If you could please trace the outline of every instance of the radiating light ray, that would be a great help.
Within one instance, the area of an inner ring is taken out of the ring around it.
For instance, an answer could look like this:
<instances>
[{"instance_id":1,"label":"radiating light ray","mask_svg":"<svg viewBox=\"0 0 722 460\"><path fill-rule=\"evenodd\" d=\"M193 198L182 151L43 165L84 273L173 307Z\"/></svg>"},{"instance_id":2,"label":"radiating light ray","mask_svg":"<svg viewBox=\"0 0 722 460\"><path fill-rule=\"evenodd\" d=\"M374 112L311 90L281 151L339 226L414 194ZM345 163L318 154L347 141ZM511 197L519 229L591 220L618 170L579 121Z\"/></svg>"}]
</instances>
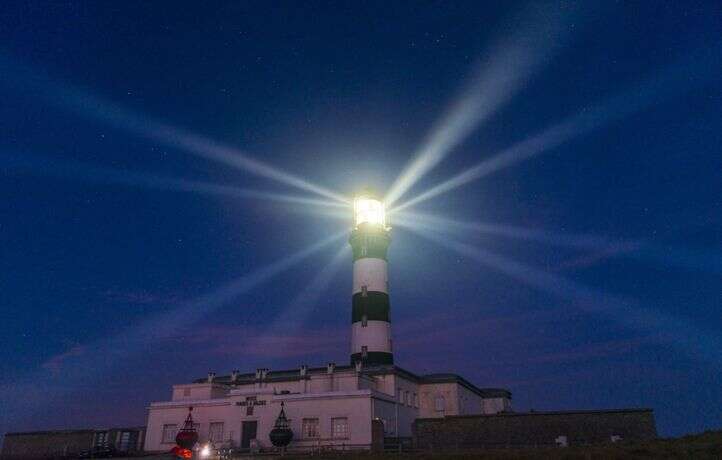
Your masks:
<instances>
[{"instance_id":1,"label":"radiating light ray","mask_svg":"<svg viewBox=\"0 0 722 460\"><path fill-rule=\"evenodd\" d=\"M289 209L290 212L295 212L302 213L305 215L312 215L330 219L343 221L351 225L351 208L347 207L342 210L329 207L324 208L318 207L312 207L314 208L293 209Z\"/></svg>"},{"instance_id":2,"label":"radiating light ray","mask_svg":"<svg viewBox=\"0 0 722 460\"><path fill-rule=\"evenodd\" d=\"M193 322L214 310L226 304L235 298L291 268L322 249L345 236L347 231L343 230L290 255L238 278L225 286L194 301L188 302L166 315L154 320L149 320L145 326L138 328L140 332L133 332L143 337L163 338L177 334L179 329L185 324ZM165 332L159 332L154 329L159 323L169 327L164 328Z\"/></svg>"},{"instance_id":3,"label":"radiating light ray","mask_svg":"<svg viewBox=\"0 0 722 460\"><path fill-rule=\"evenodd\" d=\"M18 420L22 417L32 417L51 399L61 398L76 389L79 383L92 381L102 375L109 375L110 368L127 363L128 357L152 350L154 346L166 340L183 335L184 331L194 326L200 319L237 298L241 295L297 265L305 259L347 235L348 231L344 230L258 269L244 275L216 290L198 298L186 302L173 310L156 315L140 324L106 339L84 346L84 351L77 355L69 356L59 373L62 377L51 375L45 369L22 377L17 376L10 381L0 386L0 403L6 411ZM44 388L41 392L34 391L37 388ZM26 395L34 395L29 400ZM103 355L102 361L96 358Z\"/></svg>"},{"instance_id":4,"label":"radiating light ray","mask_svg":"<svg viewBox=\"0 0 722 460\"><path fill-rule=\"evenodd\" d=\"M472 75L446 114L437 124L400 175L392 185L384 199L387 207L392 205L461 143L480 125L519 92L531 75L559 49L564 40L565 22L558 7L534 3L519 17L515 18L505 30L517 30L512 36L497 40L477 65Z\"/></svg>"},{"instance_id":5,"label":"radiating light ray","mask_svg":"<svg viewBox=\"0 0 722 460\"><path fill-rule=\"evenodd\" d=\"M544 243L556 246L584 249L596 249L597 251L561 264L556 270L587 267L605 259L631 259L643 262L656 262L668 267L674 267L686 270L722 274L722 254L717 250L699 250L661 245L644 239L626 240L612 240L598 236L584 235L557 234L551 232L514 226L474 222L460 221L423 213L401 211L393 215L395 226L407 228L447 233L446 231L475 232Z\"/></svg>"},{"instance_id":6,"label":"radiating light ray","mask_svg":"<svg viewBox=\"0 0 722 460\"><path fill-rule=\"evenodd\" d=\"M579 248L604 248L613 243L610 239L592 235L580 235L560 233L555 233L547 231L503 224L495 224L483 222L475 222L461 221L424 213L404 211L399 211L392 214L395 224L399 226L420 228L435 231L455 230L457 231L496 235L509 238L540 242L556 246Z\"/></svg>"},{"instance_id":7,"label":"radiating light ray","mask_svg":"<svg viewBox=\"0 0 722 460\"><path fill-rule=\"evenodd\" d=\"M56 106L70 110L79 115L101 121L134 134L143 136L194 155L220 162L238 169L343 203L347 203L348 199L324 187L255 159L238 149L186 130L180 129L139 114L77 88L60 84L37 72L14 63L0 55L0 83L15 88L30 89L37 96Z\"/></svg>"},{"instance_id":8,"label":"radiating light ray","mask_svg":"<svg viewBox=\"0 0 722 460\"><path fill-rule=\"evenodd\" d=\"M24 154L10 155L6 153L0 153L0 165L7 171L13 171L26 174L34 174L64 179L75 179L103 185L120 185L170 191L176 191L198 193L244 199L257 199L324 207L346 207L346 205L333 201L314 198L290 195L193 180L162 176L142 172L112 169L66 160L53 159L35 155Z\"/></svg>"},{"instance_id":9,"label":"radiating light ray","mask_svg":"<svg viewBox=\"0 0 722 460\"><path fill-rule=\"evenodd\" d=\"M306 326L306 321L311 313L315 310L320 299L325 293L333 278L338 272L339 267L344 260L350 260L350 247L346 242L337 250L331 259L299 293L295 296L284 310L262 334L251 338L255 343L256 347L265 345L269 347L279 346L275 341L280 337L293 334Z\"/></svg>"},{"instance_id":10,"label":"radiating light ray","mask_svg":"<svg viewBox=\"0 0 722 460\"><path fill-rule=\"evenodd\" d=\"M690 68L701 67L712 60L718 58L719 48L711 48L692 53L688 58L654 74L632 88L613 97L609 100L590 109L584 109L577 114L484 160L394 208L391 212L402 210L453 190L471 182L540 154L551 150L562 144L648 107L674 94L705 82L713 76L708 67L704 72L690 76Z\"/></svg>"},{"instance_id":11,"label":"radiating light ray","mask_svg":"<svg viewBox=\"0 0 722 460\"><path fill-rule=\"evenodd\" d=\"M472 260L539 290L572 302L572 305L590 313L603 315L609 319L632 329L656 334L662 343L668 343L679 348L695 360L701 356L718 366L722 367L722 343L719 338L707 333L691 322L683 318L670 315L661 311L642 307L635 301L623 298L590 288L558 275L549 273L486 250L453 240L446 236L441 236L433 232L416 228L409 228L415 233Z\"/></svg>"}]
</instances>

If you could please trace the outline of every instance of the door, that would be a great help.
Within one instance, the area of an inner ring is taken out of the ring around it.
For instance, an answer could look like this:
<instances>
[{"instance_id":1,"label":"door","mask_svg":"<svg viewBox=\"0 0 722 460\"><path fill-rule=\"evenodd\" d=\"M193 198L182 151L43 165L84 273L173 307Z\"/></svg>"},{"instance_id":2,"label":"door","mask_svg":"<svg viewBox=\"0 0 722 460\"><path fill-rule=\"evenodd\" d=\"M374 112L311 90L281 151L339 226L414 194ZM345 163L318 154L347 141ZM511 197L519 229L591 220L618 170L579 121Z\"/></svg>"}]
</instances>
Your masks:
<instances>
[{"instance_id":1,"label":"door","mask_svg":"<svg viewBox=\"0 0 722 460\"><path fill-rule=\"evenodd\" d=\"M257 421L242 421L242 427L241 448L250 448L250 443L252 439L256 439L257 431Z\"/></svg>"}]
</instances>

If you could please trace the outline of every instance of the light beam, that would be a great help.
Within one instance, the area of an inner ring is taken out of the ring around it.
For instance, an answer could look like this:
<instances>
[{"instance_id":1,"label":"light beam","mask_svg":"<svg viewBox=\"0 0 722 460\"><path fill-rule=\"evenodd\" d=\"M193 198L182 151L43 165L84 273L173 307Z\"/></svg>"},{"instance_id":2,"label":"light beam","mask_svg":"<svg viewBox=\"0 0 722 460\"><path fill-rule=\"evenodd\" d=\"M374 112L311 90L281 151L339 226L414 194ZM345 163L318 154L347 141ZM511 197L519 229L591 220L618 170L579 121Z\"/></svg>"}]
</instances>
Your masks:
<instances>
[{"instance_id":1,"label":"light beam","mask_svg":"<svg viewBox=\"0 0 722 460\"><path fill-rule=\"evenodd\" d=\"M671 344L696 359L701 356L718 366L722 366L722 343L714 336L706 333L694 324L683 318L670 315L660 311L644 308L633 300L622 298L593 289L565 278L521 263L486 250L453 240L446 236L442 237L429 231L409 228L415 233L440 245L485 266L539 290L569 301L575 306L589 313L602 315L631 329L649 332L658 336L661 343Z\"/></svg>"},{"instance_id":2,"label":"light beam","mask_svg":"<svg viewBox=\"0 0 722 460\"><path fill-rule=\"evenodd\" d=\"M89 117L109 124L114 127L160 142L166 145L206 159L211 159L258 176L262 177L343 203L348 203L348 199L324 187L255 159L238 149L186 130L183 130L139 114L77 88L57 83L49 78L0 56L0 73L3 77L0 82L14 89L18 88L31 89L34 96L39 96L53 105L70 110L83 117Z\"/></svg>"},{"instance_id":3,"label":"light beam","mask_svg":"<svg viewBox=\"0 0 722 460\"><path fill-rule=\"evenodd\" d=\"M53 159L41 156L26 154L11 155L4 153L0 153L0 163L5 169L26 174L33 174L64 179L77 179L92 183L104 185L120 185L170 191L176 191L197 193L243 199L258 199L323 207L344 208L348 206L335 201L277 193L218 184L207 182L155 175L143 172L112 169L66 160Z\"/></svg>"},{"instance_id":4,"label":"light beam","mask_svg":"<svg viewBox=\"0 0 722 460\"><path fill-rule=\"evenodd\" d=\"M308 316L317 308L317 304L337 273L342 261L346 260L350 247L346 242L338 249L329 261L306 286L303 290L298 293L265 331L259 336L254 336L249 339L255 342L253 347L276 347L280 345L276 342L280 337L293 334L304 327Z\"/></svg>"},{"instance_id":5,"label":"light beam","mask_svg":"<svg viewBox=\"0 0 722 460\"><path fill-rule=\"evenodd\" d=\"M60 371L62 378L52 375L45 369L22 376L15 376L11 381L0 386L0 405L8 414L12 414L18 424L21 417L31 417L51 399L57 399L77 388L79 383L91 381L101 375L108 374L110 367L127 364L128 357L150 350L154 344L183 335L184 331L194 326L201 318L223 306L239 296L286 271L331 244L346 236L348 232L345 230L330 236L303 249L242 276L214 291L190 301L185 302L178 307L170 311L158 314L136 326L105 339L83 346L84 352L69 356ZM60 380L63 385L59 385L55 380ZM44 388L39 393L35 388ZM98 360L97 356L103 356L103 360ZM25 398L30 393L33 398Z\"/></svg>"},{"instance_id":6,"label":"light beam","mask_svg":"<svg viewBox=\"0 0 722 460\"><path fill-rule=\"evenodd\" d=\"M391 206L408 191L411 187L440 162L461 143L482 123L489 118L522 89L529 78L563 43L564 21L558 8L532 3L522 16L515 18L505 30L518 30L513 35L496 41L490 48L485 58L481 59L472 75L444 117L440 120L406 167L390 188L384 200L387 206Z\"/></svg>"},{"instance_id":7,"label":"light beam","mask_svg":"<svg viewBox=\"0 0 722 460\"><path fill-rule=\"evenodd\" d=\"M557 246L576 248L597 248L608 247L612 242L606 238L590 235L560 234L538 229L533 229L505 224L496 224L484 222L472 222L456 220L424 213L404 211L398 211L393 214L395 226L414 227L435 231L451 230L496 235L508 238L518 239L539 242Z\"/></svg>"},{"instance_id":8,"label":"light beam","mask_svg":"<svg viewBox=\"0 0 722 460\"><path fill-rule=\"evenodd\" d=\"M717 58L718 48L702 50L660 72L656 72L650 77L630 89L613 97L608 101L589 109L584 109L577 114L484 160L398 206L393 208L391 212L402 210L453 190L466 184L545 152L549 151L564 143L646 108L668 97L673 93L671 89L688 89L692 86L705 82L711 75L709 70L690 77L690 67L704 67L696 60L706 63L713 59Z\"/></svg>"}]
</instances>

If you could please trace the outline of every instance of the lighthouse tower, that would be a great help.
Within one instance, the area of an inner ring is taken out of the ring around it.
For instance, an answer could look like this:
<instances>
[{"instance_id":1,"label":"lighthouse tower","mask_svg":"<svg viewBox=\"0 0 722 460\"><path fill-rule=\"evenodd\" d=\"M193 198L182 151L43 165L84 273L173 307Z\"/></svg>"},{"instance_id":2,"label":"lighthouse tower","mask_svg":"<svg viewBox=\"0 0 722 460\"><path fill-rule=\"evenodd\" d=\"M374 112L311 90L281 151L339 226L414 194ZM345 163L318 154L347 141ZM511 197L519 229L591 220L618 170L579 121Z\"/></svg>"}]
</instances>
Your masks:
<instances>
[{"instance_id":1,"label":"lighthouse tower","mask_svg":"<svg viewBox=\"0 0 722 460\"><path fill-rule=\"evenodd\" d=\"M390 307L388 291L387 252L390 241L390 229L386 225L384 204L371 194L364 194L354 199L354 225L349 241L353 250L352 336L351 364L361 361L364 365L393 364L390 318Z\"/></svg>"}]
</instances>

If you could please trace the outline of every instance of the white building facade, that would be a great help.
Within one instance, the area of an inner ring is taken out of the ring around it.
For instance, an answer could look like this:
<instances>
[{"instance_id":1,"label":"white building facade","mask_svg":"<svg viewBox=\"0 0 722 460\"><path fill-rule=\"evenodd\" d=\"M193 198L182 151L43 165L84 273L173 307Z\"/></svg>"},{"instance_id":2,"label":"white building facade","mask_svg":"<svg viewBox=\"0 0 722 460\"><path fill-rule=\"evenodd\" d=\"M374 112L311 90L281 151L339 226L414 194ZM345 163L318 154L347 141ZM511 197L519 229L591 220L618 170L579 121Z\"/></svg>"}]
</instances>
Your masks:
<instances>
[{"instance_id":1,"label":"white building facade","mask_svg":"<svg viewBox=\"0 0 722 460\"><path fill-rule=\"evenodd\" d=\"M411 438L414 419L455 415L492 414L511 410L511 393L503 389L481 389L455 374L416 375L393 364L387 268L387 249L390 242L390 228L386 227L383 203L371 197L360 197L354 203L355 217L350 239L354 260L352 301L351 366L337 366L332 363L320 368L302 366L297 369L281 371L258 369L255 373L241 374L236 371L221 378L210 372L207 378L187 384L174 385L171 401L150 403L144 450L158 452L170 450L175 444L175 433L182 428L190 408L201 442L211 441L215 446L245 449L270 448L269 434L283 405L294 435L290 448L314 448L325 446L368 449L383 442L383 438Z\"/></svg>"},{"instance_id":2,"label":"white building facade","mask_svg":"<svg viewBox=\"0 0 722 460\"><path fill-rule=\"evenodd\" d=\"M282 401L294 435L291 448L313 448L321 446L335 446L339 448L370 448L380 437L411 437L412 424L417 417L442 417L448 415L489 414L511 410L511 393L502 389L479 389L460 377L452 374L417 376L394 365L382 365L373 367L329 365L323 368L306 368L272 372L262 368L253 374L239 374L217 377L210 373L207 379L193 383L174 385L172 401L152 403L149 408L145 449L149 451L169 451L175 444L175 433L182 427L190 406L201 442L211 441L216 447L243 448L270 448L269 434L280 411ZM374 420L383 427L383 433L373 431Z\"/></svg>"}]
</instances>

